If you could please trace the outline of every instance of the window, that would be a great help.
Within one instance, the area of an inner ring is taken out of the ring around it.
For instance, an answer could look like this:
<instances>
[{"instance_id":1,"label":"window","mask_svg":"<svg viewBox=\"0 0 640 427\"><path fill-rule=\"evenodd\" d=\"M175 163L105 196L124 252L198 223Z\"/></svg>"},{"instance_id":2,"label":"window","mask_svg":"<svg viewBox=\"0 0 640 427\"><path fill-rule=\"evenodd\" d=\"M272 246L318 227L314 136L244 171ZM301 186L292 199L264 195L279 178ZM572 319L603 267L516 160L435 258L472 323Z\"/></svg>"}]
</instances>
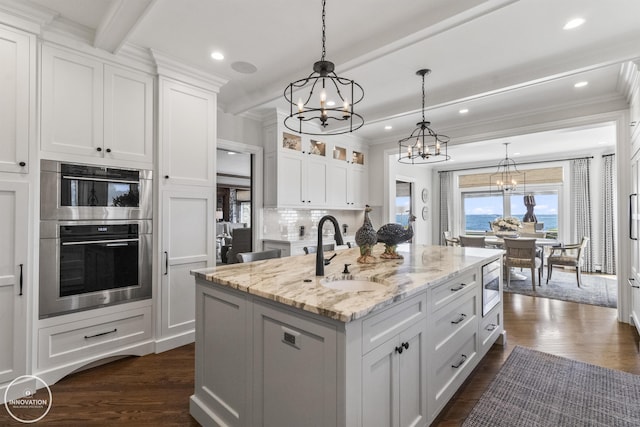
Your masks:
<instances>
[{"instance_id":1,"label":"window","mask_svg":"<svg viewBox=\"0 0 640 427\"><path fill-rule=\"evenodd\" d=\"M527 211L524 201L524 193L510 193L504 196L500 193L480 192L463 192L462 197L463 213L462 220L465 233L490 231L490 222L500 216L513 216L522 220ZM558 235L558 209L559 203L558 190L533 190L526 193L533 195L535 199L535 206L533 211L539 225L543 225L541 231Z\"/></svg>"}]
</instances>

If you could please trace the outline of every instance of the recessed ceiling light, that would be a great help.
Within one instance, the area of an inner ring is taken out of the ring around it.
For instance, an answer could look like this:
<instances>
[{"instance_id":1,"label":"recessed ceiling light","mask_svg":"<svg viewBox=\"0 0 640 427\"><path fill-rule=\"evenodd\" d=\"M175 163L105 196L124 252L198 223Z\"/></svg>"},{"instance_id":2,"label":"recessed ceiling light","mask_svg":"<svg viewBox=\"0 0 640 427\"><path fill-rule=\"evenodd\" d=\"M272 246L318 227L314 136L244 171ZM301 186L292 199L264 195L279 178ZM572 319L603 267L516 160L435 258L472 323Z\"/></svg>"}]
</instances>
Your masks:
<instances>
[{"instance_id":1,"label":"recessed ceiling light","mask_svg":"<svg viewBox=\"0 0 640 427\"><path fill-rule=\"evenodd\" d=\"M565 30L575 29L585 23L585 19L581 18L576 18L568 21L563 28Z\"/></svg>"},{"instance_id":2,"label":"recessed ceiling light","mask_svg":"<svg viewBox=\"0 0 640 427\"><path fill-rule=\"evenodd\" d=\"M518 152L513 153L514 156L520 155L522 153Z\"/></svg>"},{"instance_id":3,"label":"recessed ceiling light","mask_svg":"<svg viewBox=\"0 0 640 427\"><path fill-rule=\"evenodd\" d=\"M228 151L227 154L230 155L234 155L238 153L232 151Z\"/></svg>"},{"instance_id":4,"label":"recessed ceiling light","mask_svg":"<svg viewBox=\"0 0 640 427\"><path fill-rule=\"evenodd\" d=\"M582 82L575 83L574 86L575 88L579 88L584 87L588 85L588 81L580 81Z\"/></svg>"},{"instance_id":5,"label":"recessed ceiling light","mask_svg":"<svg viewBox=\"0 0 640 427\"><path fill-rule=\"evenodd\" d=\"M461 114L465 114L469 112L470 111L466 108L462 108L464 109L460 109L459 112Z\"/></svg>"},{"instance_id":6,"label":"recessed ceiling light","mask_svg":"<svg viewBox=\"0 0 640 427\"><path fill-rule=\"evenodd\" d=\"M392 128L392 126L391 125L387 125L383 128L386 130L391 130Z\"/></svg>"},{"instance_id":7,"label":"recessed ceiling light","mask_svg":"<svg viewBox=\"0 0 640 427\"><path fill-rule=\"evenodd\" d=\"M224 55L220 52L218 51L216 51L211 53L211 58L215 60L222 60L224 59Z\"/></svg>"}]
</instances>

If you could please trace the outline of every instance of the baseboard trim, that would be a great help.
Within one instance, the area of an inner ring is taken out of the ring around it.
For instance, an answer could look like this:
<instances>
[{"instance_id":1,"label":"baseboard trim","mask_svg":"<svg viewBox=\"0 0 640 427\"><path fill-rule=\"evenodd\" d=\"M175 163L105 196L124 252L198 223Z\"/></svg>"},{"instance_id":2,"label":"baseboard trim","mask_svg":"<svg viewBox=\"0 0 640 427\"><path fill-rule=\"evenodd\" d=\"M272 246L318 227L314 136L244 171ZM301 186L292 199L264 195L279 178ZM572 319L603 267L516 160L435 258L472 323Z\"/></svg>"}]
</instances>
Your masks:
<instances>
[{"instance_id":1,"label":"baseboard trim","mask_svg":"<svg viewBox=\"0 0 640 427\"><path fill-rule=\"evenodd\" d=\"M185 332L175 335L168 337L161 337L156 339L155 346L155 353L160 353L195 342L195 330L190 330Z\"/></svg>"}]
</instances>

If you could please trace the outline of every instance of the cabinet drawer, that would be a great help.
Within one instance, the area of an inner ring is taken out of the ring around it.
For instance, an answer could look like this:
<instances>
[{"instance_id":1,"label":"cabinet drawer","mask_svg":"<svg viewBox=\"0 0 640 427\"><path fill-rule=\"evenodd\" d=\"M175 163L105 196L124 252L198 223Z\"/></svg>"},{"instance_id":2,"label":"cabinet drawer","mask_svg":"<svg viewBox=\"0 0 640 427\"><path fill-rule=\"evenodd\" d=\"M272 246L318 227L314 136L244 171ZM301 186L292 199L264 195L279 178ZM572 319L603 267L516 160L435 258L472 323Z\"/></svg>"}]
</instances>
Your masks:
<instances>
[{"instance_id":1,"label":"cabinet drawer","mask_svg":"<svg viewBox=\"0 0 640 427\"><path fill-rule=\"evenodd\" d=\"M109 353L123 346L139 342L151 338L151 306L78 321L40 329L38 336L39 343L38 358L38 365L39 369L55 366Z\"/></svg>"},{"instance_id":2,"label":"cabinet drawer","mask_svg":"<svg viewBox=\"0 0 640 427\"><path fill-rule=\"evenodd\" d=\"M362 354L365 354L388 340L416 322L423 321L426 317L426 293L423 293L407 300L407 301L373 315L369 318L365 319L362 324L363 332L363 344Z\"/></svg>"},{"instance_id":3,"label":"cabinet drawer","mask_svg":"<svg viewBox=\"0 0 640 427\"><path fill-rule=\"evenodd\" d=\"M440 350L435 353L429 382L431 386L430 391L430 414L437 413L444 406L459 387L477 363L477 322L470 322L452 339L448 341Z\"/></svg>"},{"instance_id":4,"label":"cabinet drawer","mask_svg":"<svg viewBox=\"0 0 640 427\"><path fill-rule=\"evenodd\" d=\"M463 293L469 292L477 286L478 279L478 275L477 271L470 271L431 289L430 304L433 312L444 306L451 301L459 297Z\"/></svg>"},{"instance_id":5,"label":"cabinet drawer","mask_svg":"<svg viewBox=\"0 0 640 427\"><path fill-rule=\"evenodd\" d=\"M436 351L463 329L469 323L477 322L477 297L476 293L468 293L459 299L461 301L454 301L443 308L435 317L435 321L433 325L433 345L432 349Z\"/></svg>"},{"instance_id":6,"label":"cabinet drawer","mask_svg":"<svg viewBox=\"0 0 640 427\"><path fill-rule=\"evenodd\" d=\"M497 308L488 314L489 315L482 320L479 333L481 354L484 354L495 341L500 334L503 328L502 321L502 311Z\"/></svg>"}]
</instances>

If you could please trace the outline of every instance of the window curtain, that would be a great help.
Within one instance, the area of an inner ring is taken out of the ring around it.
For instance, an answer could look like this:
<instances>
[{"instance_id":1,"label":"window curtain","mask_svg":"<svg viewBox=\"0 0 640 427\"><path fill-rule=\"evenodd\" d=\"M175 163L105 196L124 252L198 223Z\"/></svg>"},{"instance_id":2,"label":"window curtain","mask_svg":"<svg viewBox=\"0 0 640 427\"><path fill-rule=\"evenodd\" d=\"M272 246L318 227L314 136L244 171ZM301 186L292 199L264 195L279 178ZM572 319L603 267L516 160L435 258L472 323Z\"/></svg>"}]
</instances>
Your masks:
<instances>
[{"instance_id":1,"label":"window curtain","mask_svg":"<svg viewBox=\"0 0 640 427\"><path fill-rule=\"evenodd\" d=\"M452 172L440 172L439 176L440 178L440 234L439 239L441 245L444 245L443 236L443 231L453 231L452 226L452 195L453 191L452 184Z\"/></svg>"},{"instance_id":2,"label":"window curtain","mask_svg":"<svg viewBox=\"0 0 640 427\"><path fill-rule=\"evenodd\" d=\"M592 229L592 214L590 192L590 159L576 159L571 161L571 210L572 216L575 220L572 229L571 236L572 242L579 243L584 236L590 238L585 251L584 258L583 272L593 272L592 247L593 242Z\"/></svg>"},{"instance_id":3,"label":"window curtain","mask_svg":"<svg viewBox=\"0 0 640 427\"><path fill-rule=\"evenodd\" d=\"M601 228L602 232L601 236L602 248L602 272L606 274L616 274L615 244L616 228L616 224L615 215L617 203L616 194L616 178L615 155L603 156L602 181L603 194L602 199L602 219L603 223Z\"/></svg>"}]
</instances>

